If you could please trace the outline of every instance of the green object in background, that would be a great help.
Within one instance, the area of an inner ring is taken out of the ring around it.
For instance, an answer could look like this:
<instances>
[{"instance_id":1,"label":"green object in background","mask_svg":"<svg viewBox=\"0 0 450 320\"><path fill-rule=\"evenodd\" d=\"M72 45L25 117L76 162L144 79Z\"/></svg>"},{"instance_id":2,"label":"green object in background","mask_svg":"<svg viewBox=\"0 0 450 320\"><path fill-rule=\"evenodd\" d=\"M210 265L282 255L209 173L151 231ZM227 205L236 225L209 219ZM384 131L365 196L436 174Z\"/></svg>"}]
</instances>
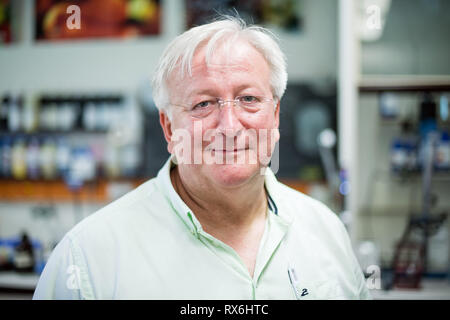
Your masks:
<instances>
[{"instance_id":1,"label":"green object in background","mask_svg":"<svg viewBox=\"0 0 450 320\"><path fill-rule=\"evenodd\" d=\"M127 7L127 16L131 19L139 21L146 21L153 18L155 14L157 9L157 5L151 0L132 0L128 2Z\"/></svg>"},{"instance_id":2,"label":"green object in background","mask_svg":"<svg viewBox=\"0 0 450 320\"><path fill-rule=\"evenodd\" d=\"M5 5L0 3L0 26L5 20L6 15L5 12Z\"/></svg>"},{"instance_id":3,"label":"green object in background","mask_svg":"<svg viewBox=\"0 0 450 320\"><path fill-rule=\"evenodd\" d=\"M320 166L316 165L307 165L309 166L305 166L299 170L299 179L303 181L314 181L323 180L324 178L322 170L321 170Z\"/></svg>"}]
</instances>

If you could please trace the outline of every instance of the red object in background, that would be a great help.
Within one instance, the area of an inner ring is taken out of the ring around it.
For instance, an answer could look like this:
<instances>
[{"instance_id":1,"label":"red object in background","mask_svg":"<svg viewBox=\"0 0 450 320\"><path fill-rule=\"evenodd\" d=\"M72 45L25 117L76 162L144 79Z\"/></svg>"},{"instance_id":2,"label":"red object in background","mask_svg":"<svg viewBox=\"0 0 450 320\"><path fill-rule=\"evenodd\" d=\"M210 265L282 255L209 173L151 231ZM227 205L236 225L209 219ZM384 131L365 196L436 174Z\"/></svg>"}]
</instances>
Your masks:
<instances>
[{"instance_id":1,"label":"red object in background","mask_svg":"<svg viewBox=\"0 0 450 320\"><path fill-rule=\"evenodd\" d=\"M426 215L415 216L411 216L409 220L408 225L396 249L393 264L394 277L393 282L394 287L401 288L417 289L420 288L420 283L423 276L427 270L427 256L429 238L437 233L447 218L447 212L442 214L430 216Z\"/></svg>"},{"instance_id":2,"label":"red object in background","mask_svg":"<svg viewBox=\"0 0 450 320\"><path fill-rule=\"evenodd\" d=\"M11 14L10 16L11 9L10 0L0 0L0 43L10 43L12 42L11 21Z\"/></svg>"},{"instance_id":3,"label":"red object in background","mask_svg":"<svg viewBox=\"0 0 450 320\"><path fill-rule=\"evenodd\" d=\"M13 42L12 41L10 26L8 25L0 25L0 42L7 43Z\"/></svg>"},{"instance_id":4,"label":"red object in background","mask_svg":"<svg viewBox=\"0 0 450 320\"><path fill-rule=\"evenodd\" d=\"M160 13L161 9L159 0L84 0L76 2L80 9L80 20L81 24L79 29L68 29L66 23L71 14L66 12L68 7L74 3L68 1L54 0L37 0L36 7L36 39L41 40L58 40L75 39L98 38L121 38L152 35L157 35L160 31Z\"/></svg>"},{"instance_id":5,"label":"red object in background","mask_svg":"<svg viewBox=\"0 0 450 320\"><path fill-rule=\"evenodd\" d=\"M418 289L420 286L421 279L424 272L425 262L425 248L423 244L405 241L402 241L397 248L394 264L394 287L399 288Z\"/></svg>"}]
</instances>

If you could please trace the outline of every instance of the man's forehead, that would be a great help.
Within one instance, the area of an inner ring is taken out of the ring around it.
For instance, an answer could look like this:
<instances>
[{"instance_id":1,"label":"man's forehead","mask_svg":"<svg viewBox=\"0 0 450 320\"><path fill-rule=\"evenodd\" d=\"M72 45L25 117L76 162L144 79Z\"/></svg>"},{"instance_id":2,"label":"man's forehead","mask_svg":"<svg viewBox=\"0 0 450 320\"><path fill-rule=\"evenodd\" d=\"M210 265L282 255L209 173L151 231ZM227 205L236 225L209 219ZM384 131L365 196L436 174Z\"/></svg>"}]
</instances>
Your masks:
<instances>
[{"instance_id":1,"label":"man's forehead","mask_svg":"<svg viewBox=\"0 0 450 320\"><path fill-rule=\"evenodd\" d=\"M232 61L213 61L206 63L205 61L193 64L191 70L192 74L191 78L204 77L212 76L223 73L223 74L231 72L248 72L254 69L254 66L243 61L234 60Z\"/></svg>"},{"instance_id":2,"label":"man's forehead","mask_svg":"<svg viewBox=\"0 0 450 320\"><path fill-rule=\"evenodd\" d=\"M248 70L262 64L266 64L264 57L254 47L244 40L239 40L235 42L230 42L230 41L218 44L212 54L207 57L207 47L204 45L199 47L195 52L192 63L192 72L195 69L199 70L204 69L241 69Z\"/></svg>"},{"instance_id":3,"label":"man's forehead","mask_svg":"<svg viewBox=\"0 0 450 320\"><path fill-rule=\"evenodd\" d=\"M196 78L213 77L218 74L232 71L237 73L241 72L246 73L258 70L263 72L265 71L269 72L269 68L267 63L262 54L251 45L244 41L240 41L235 44L237 45L228 47L223 45L219 46L207 60L206 53L206 46L202 46L197 49L194 55L191 66L191 75L187 72L180 72L180 65L176 68L169 78L169 82L177 82L187 80L191 81Z\"/></svg>"}]
</instances>

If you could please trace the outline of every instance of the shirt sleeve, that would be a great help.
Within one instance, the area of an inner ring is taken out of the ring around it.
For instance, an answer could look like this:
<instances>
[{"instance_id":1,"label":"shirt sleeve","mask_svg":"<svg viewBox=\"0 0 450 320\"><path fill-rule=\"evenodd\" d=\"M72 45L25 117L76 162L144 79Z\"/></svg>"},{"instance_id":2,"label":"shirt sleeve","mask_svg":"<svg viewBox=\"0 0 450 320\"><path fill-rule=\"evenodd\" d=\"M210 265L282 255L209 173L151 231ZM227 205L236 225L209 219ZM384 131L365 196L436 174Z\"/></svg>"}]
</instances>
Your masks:
<instances>
[{"instance_id":1,"label":"shirt sleeve","mask_svg":"<svg viewBox=\"0 0 450 320\"><path fill-rule=\"evenodd\" d=\"M373 299L368 289L366 284L366 280L358 262L353 252L354 251L351 252L354 268L354 273L357 285L357 298L361 300L371 300Z\"/></svg>"},{"instance_id":2,"label":"shirt sleeve","mask_svg":"<svg viewBox=\"0 0 450 320\"><path fill-rule=\"evenodd\" d=\"M68 300L95 299L94 295L85 261L80 248L73 239L66 235L54 249L41 275L34 293L33 299L40 300L47 300L51 299Z\"/></svg>"},{"instance_id":3,"label":"shirt sleeve","mask_svg":"<svg viewBox=\"0 0 450 320\"><path fill-rule=\"evenodd\" d=\"M344 239L345 239L347 249L351 262L353 270L353 274L356 282L356 299L365 300L371 300L373 299L368 289L366 284L366 280L362 271L359 263L354 253L351 242L350 238L346 229L342 222L340 220L340 224Z\"/></svg>"}]
</instances>

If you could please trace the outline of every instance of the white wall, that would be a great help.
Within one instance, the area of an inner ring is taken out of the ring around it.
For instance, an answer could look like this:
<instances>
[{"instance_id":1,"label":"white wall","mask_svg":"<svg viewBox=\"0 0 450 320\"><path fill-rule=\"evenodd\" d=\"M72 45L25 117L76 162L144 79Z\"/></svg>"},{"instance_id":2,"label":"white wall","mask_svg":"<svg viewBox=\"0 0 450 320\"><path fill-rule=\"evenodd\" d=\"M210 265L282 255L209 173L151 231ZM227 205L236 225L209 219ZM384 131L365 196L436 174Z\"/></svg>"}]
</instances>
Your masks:
<instances>
[{"instance_id":1,"label":"white wall","mask_svg":"<svg viewBox=\"0 0 450 320\"><path fill-rule=\"evenodd\" d=\"M450 41L448 41L450 26L450 1L444 0L392 0L382 37L374 42L363 43L361 54L362 70L363 74L431 74L435 75L450 74Z\"/></svg>"}]
</instances>

